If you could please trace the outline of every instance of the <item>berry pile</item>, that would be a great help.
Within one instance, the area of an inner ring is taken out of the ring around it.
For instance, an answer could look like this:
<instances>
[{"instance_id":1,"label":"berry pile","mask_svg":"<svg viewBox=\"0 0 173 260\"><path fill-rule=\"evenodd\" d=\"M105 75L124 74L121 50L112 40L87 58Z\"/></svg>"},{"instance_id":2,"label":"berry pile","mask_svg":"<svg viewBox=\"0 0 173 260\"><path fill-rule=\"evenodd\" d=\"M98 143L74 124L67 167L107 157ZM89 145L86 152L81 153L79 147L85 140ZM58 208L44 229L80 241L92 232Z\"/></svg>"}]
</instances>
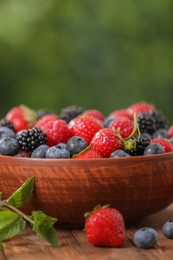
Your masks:
<instances>
[{"instance_id":1,"label":"berry pile","mask_svg":"<svg viewBox=\"0 0 173 260\"><path fill-rule=\"evenodd\" d=\"M58 115L50 109L39 109L37 112L24 105L17 106L8 111L6 115L0 120L0 154L36 158L67 158L78 159L101 158L113 158L148 155L171 152L173 151L173 125L169 125L167 118L153 105L145 102L139 102L128 107L112 111L106 118L102 112L95 109L85 110L83 107L74 105L63 108Z\"/></svg>"}]
</instances>

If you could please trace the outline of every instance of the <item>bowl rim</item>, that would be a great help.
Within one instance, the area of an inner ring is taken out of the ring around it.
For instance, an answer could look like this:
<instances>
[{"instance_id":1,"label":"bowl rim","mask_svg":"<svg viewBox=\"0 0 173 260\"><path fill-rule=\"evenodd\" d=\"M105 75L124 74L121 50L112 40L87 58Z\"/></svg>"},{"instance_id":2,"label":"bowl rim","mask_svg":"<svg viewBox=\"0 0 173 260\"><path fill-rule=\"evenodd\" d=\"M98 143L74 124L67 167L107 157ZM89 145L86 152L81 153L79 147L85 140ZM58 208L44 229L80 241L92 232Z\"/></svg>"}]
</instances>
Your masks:
<instances>
[{"instance_id":1,"label":"bowl rim","mask_svg":"<svg viewBox=\"0 0 173 260\"><path fill-rule=\"evenodd\" d=\"M63 162L67 163L74 162L78 163L82 162L86 162L90 163L94 162L100 164L98 163L109 162L133 162L150 161L154 160L155 159L159 161L160 158L160 160L167 159L172 159L173 157L173 152L165 152L165 153L149 155L134 156L128 157L108 158L84 158L80 159L74 158L76 159L68 158L38 158L24 157L12 156L0 155L0 162L4 160L5 161L11 159L9 160L18 162L17 161L21 163L24 162L28 163L29 162L39 162L48 163Z\"/></svg>"}]
</instances>

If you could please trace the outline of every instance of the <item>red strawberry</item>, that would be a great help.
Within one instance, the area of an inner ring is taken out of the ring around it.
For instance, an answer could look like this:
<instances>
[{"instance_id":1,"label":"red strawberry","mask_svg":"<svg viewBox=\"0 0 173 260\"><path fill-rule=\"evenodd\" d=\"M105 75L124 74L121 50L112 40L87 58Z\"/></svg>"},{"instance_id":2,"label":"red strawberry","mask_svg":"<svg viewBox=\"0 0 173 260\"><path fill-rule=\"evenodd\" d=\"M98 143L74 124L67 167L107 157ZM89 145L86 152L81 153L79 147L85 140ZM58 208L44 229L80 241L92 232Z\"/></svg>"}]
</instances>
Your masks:
<instances>
[{"instance_id":1,"label":"red strawberry","mask_svg":"<svg viewBox=\"0 0 173 260\"><path fill-rule=\"evenodd\" d=\"M102 128L104 129L100 129L94 136L91 141L90 146L92 149L98 153L103 157L109 157L112 152L118 149L121 149L122 147L122 142L118 137L115 132L110 128Z\"/></svg>"},{"instance_id":2,"label":"red strawberry","mask_svg":"<svg viewBox=\"0 0 173 260\"><path fill-rule=\"evenodd\" d=\"M25 129L32 128L34 126L36 119L36 115L35 111L31 110L31 109L24 105L19 105L21 106L14 107L10 110L9 111L5 117L8 120L13 124L16 132L18 132Z\"/></svg>"},{"instance_id":3,"label":"red strawberry","mask_svg":"<svg viewBox=\"0 0 173 260\"><path fill-rule=\"evenodd\" d=\"M153 139L149 142L154 143L160 143L158 144L162 145L163 149L164 149L165 153L170 152L172 152L173 151L173 147L171 143L168 139L158 138L154 138L156 139Z\"/></svg>"},{"instance_id":4,"label":"red strawberry","mask_svg":"<svg viewBox=\"0 0 173 260\"><path fill-rule=\"evenodd\" d=\"M41 118L36 122L35 127L42 129L40 128L44 127L44 125L51 121L54 121L59 119L59 117L55 114L49 114L47 115L46 115Z\"/></svg>"},{"instance_id":5,"label":"red strawberry","mask_svg":"<svg viewBox=\"0 0 173 260\"><path fill-rule=\"evenodd\" d=\"M100 111L96 110L92 109L94 110L86 110L82 113L82 117L83 115L87 116L90 116L102 121L104 121L105 117L104 116Z\"/></svg>"},{"instance_id":6,"label":"red strawberry","mask_svg":"<svg viewBox=\"0 0 173 260\"><path fill-rule=\"evenodd\" d=\"M171 128L168 129L168 135L171 137L173 137L173 125L169 127Z\"/></svg>"},{"instance_id":7,"label":"red strawberry","mask_svg":"<svg viewBox=\"0 0 173 260\"><path fill-rule=\"evenodd\" d=\"M86 235L89 242L95 246L117 247L123 247L125 243L126 234L124 220L122 215L117 209L113 208L106 207L102 207L98 208L98 207L88 215L88 213L85 214L86 218L85 227Z\"/></svg>"},{"instance_id":8,"label":"red strawberry","mask_svg":"<svg viewBox=\"0 0 173 260\"><path fill-rule=\"evenodd\" d=\"M53 146L61 142L66 143L71 136L70 132L66 123L64 120L57 120L53 121L49 121L48 123L41 127L40 128L46 135L48 140L47 143L48 146Z\"/></svg>"},{"instance_id":9,"label":"red strawberry","mask_svg":"<svg viewBox=\"0 0 173 260\"><path fill-rule=\"evenodd\" d=\"M102 158L101 157L98 153L93 150L87 150L79 154L74 158L77 159L93 159L94 157L94 159L98 158Z\"/></svg>"},{"instance_id":10,"label":"red strawberry","mask_svg":"<svg viewBox=\"0 0 173 260\"><path fill-rule=\"evenodd\" d=\"M102 128L102 125L99 120L96 119L92 117L84 116L79 116L73 119L69 122L68 127L70 131L72 136L79 136L84 138L88 144L89 144L92 138L95 134L96 132Z\"/></svg>"},{"instance_id":11,"label":"red strawberry","mask_svg":"<svg viewBox=\"0 0 173 260\"><path fill-rule=\"evenodd\" d=\"M154 106L154 105L144 102L138 102L140 103L136 103L130 106L127 110L127 111L130 115L131 117L132 115L132 118L135 111L137 115L143 112L151 112L156 110Z\"/></svg>"},{"instance_id":12,"label":"red strawberry","mask_svg":"<svg viewBox=\"0 0 173 260\"><path fill-rule=\"evenodd\" d=\"M121 116L129 118L131 120L133 120L133 115L130 115L127 109L118 109L120 110L115 110L110 113L110 115L114 115L118 117L119 116Z\"/></svg>"},{"instance_id":13,"label":"red strawberry","mask_svg":"<svg viewBox=\"0 0 173 260\"><path fill-rule=\"evenodd\" d=\"M110 128L112 128L115 132L115 130L119 130L120 132L120 134L122 138L126 138L129 137L133 130L134 126L132 121L126 117L118 117L111 123Z\"/></svg>"}]
</instances>

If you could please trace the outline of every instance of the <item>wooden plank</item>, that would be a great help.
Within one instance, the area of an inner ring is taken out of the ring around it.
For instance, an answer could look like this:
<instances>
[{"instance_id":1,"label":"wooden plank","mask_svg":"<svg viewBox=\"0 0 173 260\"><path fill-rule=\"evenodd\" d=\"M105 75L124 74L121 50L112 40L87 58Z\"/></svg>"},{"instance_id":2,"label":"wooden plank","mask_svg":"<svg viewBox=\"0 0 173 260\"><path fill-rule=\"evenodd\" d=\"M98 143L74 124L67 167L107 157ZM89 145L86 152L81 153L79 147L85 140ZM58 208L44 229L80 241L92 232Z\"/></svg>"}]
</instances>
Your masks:
<instances>
[{"instance_id":1,"label":"wooden plank","mask_svg":"<svg viewBox=\"0 0 173 260\"><path fill-rule=\"evenodd\" d=\"M162 227L165 222L172 217L173 208L173 204L165 210L146 218L133 224L127 227L127 238L125 246L122 248L109 248L95 247L88 242L84 231L80 230L57 230L58 237L61 245L58 249L51 246L45 241L36 236L30 227L27 227L25 231L20 235L4 243L4 252L0 252L0 259L5 260L36 260L40 259L45 260L59 259L68 260L74 259L77 260L93 260L97 259L102 260L112 259L117 260L121 259L126 260L172 260L173 258L173 240L169 240L163 235L162 231ZM159 240L155 249L146 250L142 249L136 248L133 243L133 235L137 229L142 227L147 226L155 228L158 232L159 236Z\"/></svg>"}]
</instances>

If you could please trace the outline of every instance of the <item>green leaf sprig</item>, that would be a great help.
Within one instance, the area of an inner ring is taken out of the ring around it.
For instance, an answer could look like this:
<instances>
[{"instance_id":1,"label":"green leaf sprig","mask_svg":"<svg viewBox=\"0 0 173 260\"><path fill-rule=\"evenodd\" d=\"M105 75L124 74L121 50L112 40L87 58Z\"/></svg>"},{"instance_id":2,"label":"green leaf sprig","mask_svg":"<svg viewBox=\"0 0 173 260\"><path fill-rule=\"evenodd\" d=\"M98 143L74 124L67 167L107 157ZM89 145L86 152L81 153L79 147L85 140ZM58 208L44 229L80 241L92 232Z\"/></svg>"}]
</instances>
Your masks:
<instances>
[{"instance_id":1,"label":"green leaf sprig","mask_svg":"<svg viewBox=\"0 0 173 260\"><path fill-rule=\"evenodd\" d=\"M38 236L47 241L54 247L60 247L57 237L56 230L53 226L57 221L57 219L46 215L43 211L33 211L30 217L18 209L20 207L25 204L26 201L31 197L34 187L34 177L30 177L30 178L26 180L22 186L13 193L9 198L5 200L1 200L2 192L0 192L0 250L3 250L3 241L10 239L15 236L21 233L25 229L27 221L30 224Z\"/></svg>"}]
</instances>

